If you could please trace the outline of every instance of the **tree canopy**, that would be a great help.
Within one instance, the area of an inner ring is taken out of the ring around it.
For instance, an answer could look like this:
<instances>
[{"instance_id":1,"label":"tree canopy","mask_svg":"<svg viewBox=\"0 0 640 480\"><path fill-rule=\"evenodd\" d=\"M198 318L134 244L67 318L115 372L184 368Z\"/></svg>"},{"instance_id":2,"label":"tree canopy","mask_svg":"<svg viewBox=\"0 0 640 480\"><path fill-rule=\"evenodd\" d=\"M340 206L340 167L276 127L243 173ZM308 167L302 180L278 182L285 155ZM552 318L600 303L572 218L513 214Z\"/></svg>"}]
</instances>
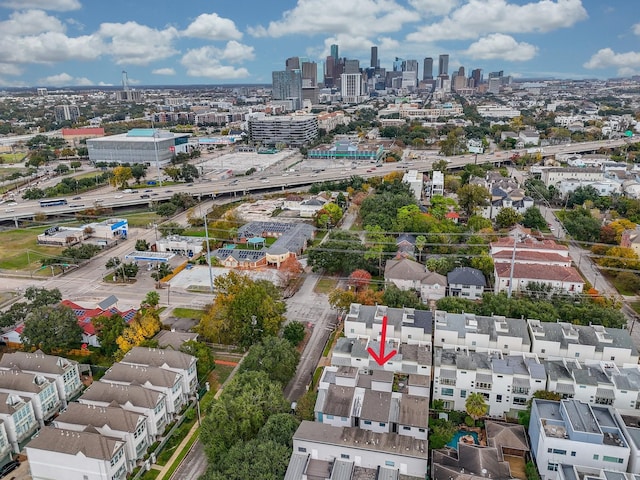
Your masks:
<instances>
[{"instance_id":1,"label":"tree canopy","mask_svg":"<svg viewBox=\"0 0 640 480\"><path fill-rule=\"evenodd\" d=\"M232 271L226 275L217 277L214 281L214 286L217 294L213 302L202 317L198 326L198 332L211 342L237 345L247 347L259 341L264 337L277 335L284 320L284 314L286 307L277 288L270 282L262 280L253 280L245 275Z\"/></svg>"},{"instance_id":2,"label":"tree canopy","mask_svg":"<svg viewBox=\"0 0 640 480\"><path fill-rule=\"evenodd\" d=\"M299 361L300 355L293 345L287 340L272 336L263 338L261 342L252 346L240 367L240 371L263 371L269 375L270 380L280 382L284 387L294 375Z\"/></svg>"},{"instance_id":3,"label":"tree canopy","mask_svg":"<svg viewBox=\"0 0 640 480\"><path fill-rule=\"evenodd\" d=\"M27 349L38 348L47 353L60 350L64 351L79 347L82 341L82 330L72 309L65 306L54 306L46 305L32 309L25 321L21 338L24 345Z\"/></svg>"}]
</instances>

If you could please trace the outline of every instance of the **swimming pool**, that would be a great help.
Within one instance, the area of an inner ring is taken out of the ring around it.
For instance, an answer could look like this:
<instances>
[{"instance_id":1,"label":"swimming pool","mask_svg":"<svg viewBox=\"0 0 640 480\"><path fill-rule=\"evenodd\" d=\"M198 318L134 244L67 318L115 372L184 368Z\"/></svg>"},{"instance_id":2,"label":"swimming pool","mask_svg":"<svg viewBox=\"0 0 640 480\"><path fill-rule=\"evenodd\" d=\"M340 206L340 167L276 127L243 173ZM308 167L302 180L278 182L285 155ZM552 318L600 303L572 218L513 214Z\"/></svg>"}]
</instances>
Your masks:
<instances>
[{"instance_id":1,"label":"swimming pool","mask_svg":"<svg viewBox=\"0 0 640 480\"><path fill-rule=\"evenodd\" d=\"M447 443L447 446L457 449L458 448L458 444L461 438L465 436L470 435L474 440L474 444L479 444L478 432L463 430L458 430L454 435L451 441Z\"/></svg>"}]
</instances>

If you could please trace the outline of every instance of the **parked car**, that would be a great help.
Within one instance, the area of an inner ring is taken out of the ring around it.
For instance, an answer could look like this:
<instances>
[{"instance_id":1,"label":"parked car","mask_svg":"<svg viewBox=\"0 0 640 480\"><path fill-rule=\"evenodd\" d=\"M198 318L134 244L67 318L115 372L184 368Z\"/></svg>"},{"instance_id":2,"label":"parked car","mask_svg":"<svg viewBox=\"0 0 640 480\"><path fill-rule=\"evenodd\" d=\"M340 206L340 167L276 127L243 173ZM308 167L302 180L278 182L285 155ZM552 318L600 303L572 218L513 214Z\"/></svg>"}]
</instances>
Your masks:
<instances>
[{"instance_id":1,"label":"parked car","mask_svg":"<svg viewBox=\"0 0 640 480\"><path fill-rule=\"evenodd\" d=\"M20 466L20 462L17 460L12 460L0 468L0 477L4 477L5 476L16 469Z\"/></svg>"}]
</instances>

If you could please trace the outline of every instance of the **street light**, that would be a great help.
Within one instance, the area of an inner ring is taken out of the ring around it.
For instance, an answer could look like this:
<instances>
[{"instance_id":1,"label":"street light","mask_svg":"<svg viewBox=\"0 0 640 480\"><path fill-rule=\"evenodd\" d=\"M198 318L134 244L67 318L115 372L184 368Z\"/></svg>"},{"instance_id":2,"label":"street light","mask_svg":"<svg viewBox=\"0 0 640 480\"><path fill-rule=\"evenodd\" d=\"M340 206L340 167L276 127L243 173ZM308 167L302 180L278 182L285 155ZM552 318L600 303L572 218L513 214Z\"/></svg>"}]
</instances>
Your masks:
<instances>
[{"instance_id":1,"label":"street light","mask_svg":"<svg viewBox=\"0 0 640 480\"><path fill-rule=\"evenodd\" d=\"M207 215L205 212L204 219L205 231L205 235L207 251L207 262L209 273L210 287L210 291L213 295L214 288L213 283L213 277L211 267L211 255L210 248L208 230Z\"/></svg>"},{"instance_id":2,"label":"street light","mask_svg":"<svg viewBox=\"0 0 640 480\"><path fill-rule=\"evenodd\" d=\"M162 186L160 170L158 151L157 140L159 137L159 133L157 129L154 132L153 137L154 149L155 153L155 157L157 172L158 182L159 186Z\"/></svg>"}]
</instances>

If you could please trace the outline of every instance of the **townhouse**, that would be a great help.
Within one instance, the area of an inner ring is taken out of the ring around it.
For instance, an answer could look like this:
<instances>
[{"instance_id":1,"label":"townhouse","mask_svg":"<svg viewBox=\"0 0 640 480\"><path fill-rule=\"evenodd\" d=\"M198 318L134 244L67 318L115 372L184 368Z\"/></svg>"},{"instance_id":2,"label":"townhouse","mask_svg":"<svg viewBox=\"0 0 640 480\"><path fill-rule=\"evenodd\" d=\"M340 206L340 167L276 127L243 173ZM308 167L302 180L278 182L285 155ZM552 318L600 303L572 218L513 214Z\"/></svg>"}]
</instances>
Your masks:
<instances>
[{"instance_id":1,"label":"townhouse","mask_svg":"<svg viewBox=\"0 0 640 480\"><path fill-rule=\"evenodd\" d=\"M6 432L7 438L14 453L19 453L24 445L38 428L38 424L31 399L14 394L4 393L0 392L0 420L4 425Z\"/></svg>"},{"instance_id":2,"label":"townhouse","mask_svg":"<svg viewBox=\"0 0 640 480\"><path fill-rule=\"evenodd\" d=\"M533 399L529 427L529 434L531 442L531 452L543 480L553 480L558 478L557 472L561 464L570 464L596 468L609 468L623 472L627 470L631 449L623 433L623 426L612 407L591 405L575 399L566 399L558 402L546 400Z\"/></svg>"},{"instance_id":3,"label":"townhouse","mask_svg":"<svg viewBox=\"0 0 640 480\"><path fill-rule=\"evenodd\" d=\"M82 404L106 407L115 404L128 411L145 415L147 419L147 427L150 437L160 436L168 422L166 404L166 394L135 385L120 385L98 381L93 383L82 395L78 400Z\"/></svg>"},{"instance_id":4,"label":"townhouse","mask_svg":"<svg viewBox=\"0 0 640 480\"><path fill-rule=\"evenodd\" d=\"M36 419L41 427L50 419L58 413L61 407L61 403L55 383L42 375L22 372L16 369L0 371L0 392L10 394L15 394L21 397L30 398Z\"/></svg>"},{"instance_id":5,"label":"townhouse","mask_svg":"<svg viewBox=\"0 0 640 480\"><path fill-rule=\"evenodd\" d=\"M96 433L51 428L45 426L26 448L31 476L35 480L63 480L79 478L90 480L125 480L127 473L127 467L124 443L118 440L111 439Z\"/></svg>"},{"instance_id":6,"label":"townhouse","mask_svg":"<svg viewBox=\"0 0 640 480\"><path fill-rule=\"evenodd\" d=\"M41 375L55 382L63 407L80 393L82 386L78 363L72 360L57 356L44 354L42 351L38 350L31 353L18 351L11 353L4 353L0 359L0 369L5 370L10 370L16 368L24 372Z\"/></svg>"},{"instance_id":7,"label":"townhouse","mask_svg":"<svg viewBox=\"0 0 640 480\"><path fill-rule=\"evenodd\" d=\"M60 413L53 422L53 426L58 429L74 431L83 431L93 429L105 437L119 440L125 444L125 452L129 471L133 469L140 460L142 460L148 448L152 442L147 429L147 419L145 415L129 411L119 407L109 406L105 407L74 402L69 404L66 410Z\"/></svg>"},{"instance_id":8,"label":"townhouse","mask_svg":"<svg viewBox=\"0 0 640 480\"><path fill-rule=\"evenodd\" d=\"M182 378L182 391L186 394L190 396L195 394L198 386L196 365L197 359L193 356L177 351L169 349L160 349L140 347L133 347L123 358L120 363L139 366L156 367L180 374Z\"/></svg>"},{"instance_id":9,"label":"townhouse","mask_svg":"<svg viewBox=\"0 0 640 480\"><path fill-rule=\"evenodd\" d=\"M131 364L115 363L108 369L100 380L102 382L123 385L139 385L145 388L163 393L166 397L167 411L170 414L177 415L187 400L187 395L182 388L183 386L182 375L174 371L151 366L148 367Z\"/></svg>"}]
</instances>

